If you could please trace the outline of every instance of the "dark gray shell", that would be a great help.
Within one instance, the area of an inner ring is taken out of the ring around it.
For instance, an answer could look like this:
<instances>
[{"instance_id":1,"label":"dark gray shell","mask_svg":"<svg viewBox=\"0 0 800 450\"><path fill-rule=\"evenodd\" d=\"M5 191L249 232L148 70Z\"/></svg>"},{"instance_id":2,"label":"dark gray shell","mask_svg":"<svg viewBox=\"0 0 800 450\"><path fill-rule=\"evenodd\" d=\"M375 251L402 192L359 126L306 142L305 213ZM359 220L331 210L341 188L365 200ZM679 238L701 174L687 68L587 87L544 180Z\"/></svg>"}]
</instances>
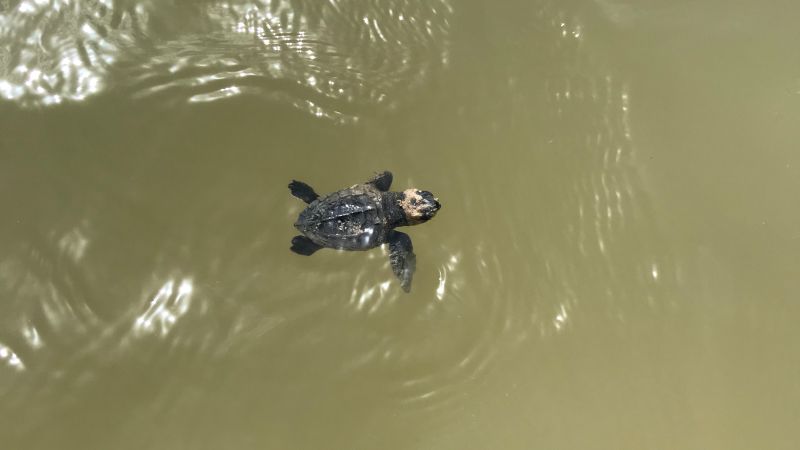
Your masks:
<instances>
[{"instance_id":1,"label":"dark gray shell","mask_svg":"<svg viewBox=\"0 0 800 450\"><path fill-rule=\"evenodd\" d=\"M381 192L371 185L359 184L347 189L341 190L313 201L298 217L295 227L316 243L325 247L352 250L365 250L382 244L385 240L387 230Z\"/></svg>"}]
</instances>

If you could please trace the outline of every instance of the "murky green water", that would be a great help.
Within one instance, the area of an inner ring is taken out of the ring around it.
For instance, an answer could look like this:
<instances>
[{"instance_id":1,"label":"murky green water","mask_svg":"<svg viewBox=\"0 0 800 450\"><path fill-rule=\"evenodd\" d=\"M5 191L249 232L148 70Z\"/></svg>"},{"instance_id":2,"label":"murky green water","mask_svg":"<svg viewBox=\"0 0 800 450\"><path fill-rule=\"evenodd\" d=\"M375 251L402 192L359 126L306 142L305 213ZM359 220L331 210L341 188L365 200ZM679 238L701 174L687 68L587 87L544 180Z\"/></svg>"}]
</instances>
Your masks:
<instances>
[{"instance_id":1,"label":"murky green water","mask_svg":"<svg viewBox=\"0 0 800 450\"><path fill-rule=\"evenodd\" d=\"M14 449L795 449L800 438L800 333L796 327L800 289L800 152L800 67L796 3L629 1L299 1L201 2L13 0L0 2L0 326L0 448ZM306 258L288 252L301 204L285 187L295 177L325 193L354 184L383 168L395 172L395 189L416 186L433 191L445 206L432 222L406 230L416 245L417 270L411 294L401 292L382 249L348 253L325 250Z\"/></svg>"}]
</instances>

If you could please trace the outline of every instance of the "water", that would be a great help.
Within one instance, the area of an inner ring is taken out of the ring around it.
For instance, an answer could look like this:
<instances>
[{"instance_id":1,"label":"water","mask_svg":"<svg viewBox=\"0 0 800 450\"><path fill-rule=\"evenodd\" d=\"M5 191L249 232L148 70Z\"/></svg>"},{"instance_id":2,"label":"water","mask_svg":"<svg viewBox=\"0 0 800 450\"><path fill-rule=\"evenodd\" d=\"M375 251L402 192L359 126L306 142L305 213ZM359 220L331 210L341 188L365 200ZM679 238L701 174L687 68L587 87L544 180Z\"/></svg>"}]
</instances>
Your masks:
<instances>
[{"instance_id":1,"label":"water","mask_svg":"<svg viewBox=\"0 0 800 450\"><path fill-rule=\"evenodd\" d=\"M313 1L195 2L12 0L0 6L0 209L0 443L8 449L530 449L792 449L798 440L798 333L796 327L800 241L798 132L800 63L795 55L794 3L556 1ZM402 293L383 250L346 253L324 250L305 258L287 251L302 204L285 187L295 177L326 193L362 181L381 169L393 170L395 190L413 186L433 191L444 205L434 221L408 229L418 255L412 293Z\"/></svg>"}]
</instances>

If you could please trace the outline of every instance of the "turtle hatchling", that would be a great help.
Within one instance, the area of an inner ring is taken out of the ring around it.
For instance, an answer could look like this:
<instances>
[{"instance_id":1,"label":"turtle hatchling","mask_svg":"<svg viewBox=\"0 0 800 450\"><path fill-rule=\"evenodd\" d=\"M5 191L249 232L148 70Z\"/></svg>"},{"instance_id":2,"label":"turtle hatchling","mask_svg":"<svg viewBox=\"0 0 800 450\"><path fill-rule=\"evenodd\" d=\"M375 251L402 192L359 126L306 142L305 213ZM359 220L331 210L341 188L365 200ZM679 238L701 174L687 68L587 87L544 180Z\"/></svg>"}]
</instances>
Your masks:
<instances>
[{"instance_id":1,"label":"turtle hatchling","mask_svg":"<svg viewBox=\"0 0 800 450\"><path fill-rule=\"evenodd\" d=\"M358 184L321 197L307 184L294 180L288 186L292 194L309 205L300 213L294 226L303 234L293 237L291 251L301 255L310 255L323 247L345 250L367 250L388 243L390 264L404 291L409 293L416 261L411 240L407 234L397 231L396 227L420 224L432 219L442 206L430 192L413 188L400 192L389 192L393 177L389 170L377 174L363 184Z\"/></svg>"}]
</instances>

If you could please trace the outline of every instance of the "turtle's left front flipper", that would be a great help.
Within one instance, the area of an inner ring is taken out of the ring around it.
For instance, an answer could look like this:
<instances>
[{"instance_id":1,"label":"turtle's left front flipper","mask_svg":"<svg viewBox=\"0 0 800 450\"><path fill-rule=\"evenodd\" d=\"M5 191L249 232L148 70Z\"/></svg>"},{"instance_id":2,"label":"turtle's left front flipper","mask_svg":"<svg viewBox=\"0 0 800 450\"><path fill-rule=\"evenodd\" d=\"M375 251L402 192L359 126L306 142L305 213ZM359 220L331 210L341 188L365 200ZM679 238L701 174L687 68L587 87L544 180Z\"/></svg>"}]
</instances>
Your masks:
<instances>
[{"instance_id":1,"label":"turtle's left front flipper","mask_svg":"<svg viewBox=\"0 0 800 450\"><path fill-rule=\"evenodd\" d=\"M416 258L410 237L404 233L392 230L389 234L388 239L390 250L390 262L393 272L401 282L401 286L405 292L410 292L411 283L416 264Z\"/></svg>"},{"instance_id":2,"label":"turtle's left front flipper","mask_svg":"<svg viewBox=\"0 0 800 450\"><path fill-rule=\"evenodd\" d=\"M384 172L377 173L365 183L370 184L374 186L379 190L383 192L387 192L390 188L393 180L393 176L391 172L387 171L382 171Z\"/></svg>"}]
</instances>

